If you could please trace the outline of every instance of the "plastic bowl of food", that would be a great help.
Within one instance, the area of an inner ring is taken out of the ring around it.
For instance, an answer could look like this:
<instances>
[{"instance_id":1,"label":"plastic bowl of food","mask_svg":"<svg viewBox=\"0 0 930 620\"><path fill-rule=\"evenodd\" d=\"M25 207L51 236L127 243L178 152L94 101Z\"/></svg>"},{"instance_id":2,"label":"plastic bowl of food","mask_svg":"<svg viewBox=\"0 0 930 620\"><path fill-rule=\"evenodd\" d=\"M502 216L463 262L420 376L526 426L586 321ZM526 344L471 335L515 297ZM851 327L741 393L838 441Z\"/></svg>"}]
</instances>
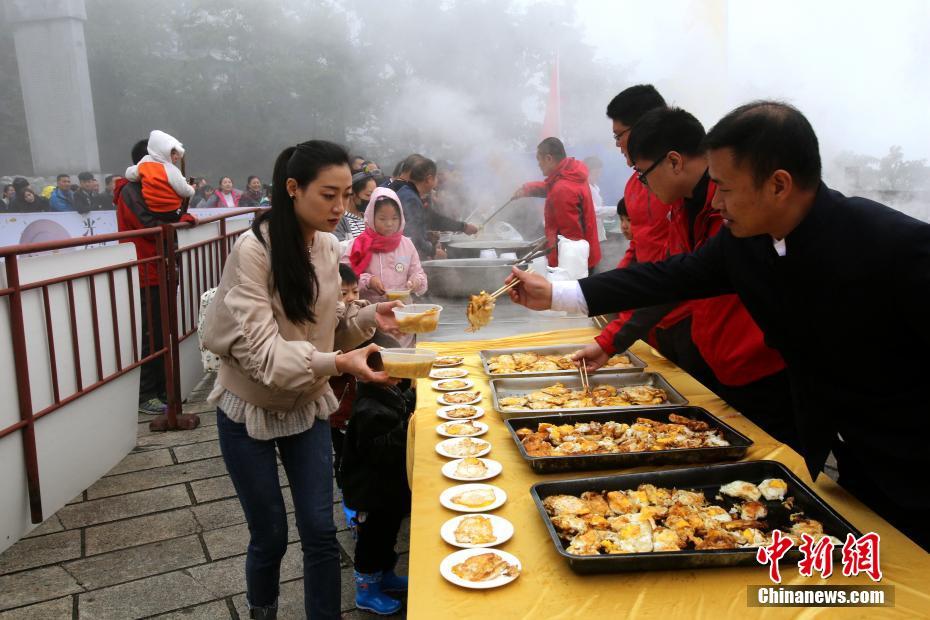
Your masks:
<instances>
[{"instance_id":1,"label":"plastic bowl of food","mask_svg":"<svg viewBox=\"0 0 930 620\"><path fill-rule=\"evenodd\" d=\"M440 314L443 308L439 305L433 304L413 304L402 307L393 309L398 325L399 331L408 334L421 334L435 331L438 327Z\"/></svg>"},{"instance_id":2,"label":"plastic bowl of food","mask_svg":"<svg viewBox=\"0 0 930 620\"><path fill-rule=\"evenodd\" d=\"M398 300L407 303L411 298L411 289L395 289L385 291L386 296L389 301L394 301Z\"/></svg>"},{"instance_id":3,"label":"plastic bowl of food","mask_svg":"<svg viewBox=\"0 0 930 620\"><path fill-rule=\"evenodd\" d=\"M424 349L385 348L380 351L381 361L385 372L390 376L396 378L416 379L428 377L434 362L437 356L436 352Z\"/></svg>"}]
</instances>

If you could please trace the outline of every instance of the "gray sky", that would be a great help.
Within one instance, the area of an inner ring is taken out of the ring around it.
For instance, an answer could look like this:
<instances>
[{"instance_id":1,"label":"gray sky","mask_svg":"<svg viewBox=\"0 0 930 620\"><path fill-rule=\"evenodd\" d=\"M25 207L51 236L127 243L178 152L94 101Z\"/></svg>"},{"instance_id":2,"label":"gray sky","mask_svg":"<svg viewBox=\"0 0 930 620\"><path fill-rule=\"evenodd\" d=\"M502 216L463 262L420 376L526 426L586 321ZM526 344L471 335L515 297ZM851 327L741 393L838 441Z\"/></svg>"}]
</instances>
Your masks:
<instances>
[{"instance_id":1,"label":"gray sky","mask_svg":"<svg viewBox=\"0 0 930 620\"><path fill-rule=\"evenodd\" d=\"M579 16L599 53L629 69L634 82L653 82L672 104L691 110L709 127L728 110L753 98L779 98L795 104L809 117L821 140L825 164L840 151L849 150L881 157L892 144L902 145L905 159L930 159L930 0L886 0L880 3L857 0L780 0L776 3L751 0L654 0L647 2L624 0L576 0ZM618 91L627 84L617 83Z\"/></svg>"}]
</instances>

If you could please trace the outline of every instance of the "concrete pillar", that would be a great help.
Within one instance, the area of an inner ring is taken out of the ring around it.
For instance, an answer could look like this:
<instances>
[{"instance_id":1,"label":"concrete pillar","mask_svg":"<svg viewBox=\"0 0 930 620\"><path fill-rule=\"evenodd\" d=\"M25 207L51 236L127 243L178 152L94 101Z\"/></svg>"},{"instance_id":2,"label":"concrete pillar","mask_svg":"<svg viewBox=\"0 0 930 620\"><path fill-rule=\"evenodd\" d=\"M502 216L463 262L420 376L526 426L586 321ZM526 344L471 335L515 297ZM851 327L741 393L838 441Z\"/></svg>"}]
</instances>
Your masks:
<instances>
[{"instance_id":1,"label":"concrete pillar","mask_svg":"<svg viewBox=\"0 0 930 620\"><path fill-rule=\"evenodd\" d=\"M84 171L100 172L99 154L83 26L86 16L84 0L5 0L6 18L12 25L34 170L34 174L43 176Z\"/></svg>"}]
</instances>

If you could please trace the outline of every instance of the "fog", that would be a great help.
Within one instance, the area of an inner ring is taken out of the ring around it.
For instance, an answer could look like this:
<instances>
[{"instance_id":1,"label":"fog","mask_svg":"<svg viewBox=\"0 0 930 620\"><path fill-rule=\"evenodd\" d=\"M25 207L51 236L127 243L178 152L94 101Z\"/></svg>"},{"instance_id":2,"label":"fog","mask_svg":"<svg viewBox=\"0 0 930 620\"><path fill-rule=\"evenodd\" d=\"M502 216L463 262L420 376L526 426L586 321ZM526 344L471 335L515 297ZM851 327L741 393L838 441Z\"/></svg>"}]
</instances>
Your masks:
<instances>
[{"instance_id":1,"label":"fog","mask_svg":"<svg viewBox=\"0 0 930 620\"><path fill-rule=\"evenodd\" d=\"M691 110L708 128L732 107L756 98L776 98L794 103L810 118L821 140L826 181L842 190L876 197L925 220L930 220L930 73L927 69L930 4L921 0L891 0L881 3L788 0L775 5L751 2L660 0L651 2L580 0L576 2L375 0L164 0L86 0L85 33L101 162L101 173L120 173L128 163L129 146L156 127L176 135L188 147L187 172L213 181L228 173L240 188L251 173L269 182L273 157L284 147L309 138L330 138L379 163L386 172L411 151L449 162L463 175L469 199L448 207L458 215L494 210L523 182L539 177L532 151L539 140L552 66L558 56L560 66L562 135L571 156L599 155L605 164L601 185L605 204L615 203L630 172L613 144L605 107L612 96L631 84L653 82L672 104ZM33 174L10 24L1 24L0 37L0 177ZM520 210L535 218L535 211L516 207L506 213L511 221Z\"/></svg>"}]
</instances>

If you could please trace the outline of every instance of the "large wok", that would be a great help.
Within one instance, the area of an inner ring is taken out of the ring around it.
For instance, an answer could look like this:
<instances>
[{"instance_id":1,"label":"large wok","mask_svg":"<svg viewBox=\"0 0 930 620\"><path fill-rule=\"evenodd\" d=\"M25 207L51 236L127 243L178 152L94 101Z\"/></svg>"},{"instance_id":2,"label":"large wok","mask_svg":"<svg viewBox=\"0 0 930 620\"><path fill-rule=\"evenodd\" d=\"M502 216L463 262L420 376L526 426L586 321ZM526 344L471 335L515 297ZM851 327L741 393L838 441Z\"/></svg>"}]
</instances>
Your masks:
<instances>
[{"instance_id":1,"label":"large wok","mask_svg":"<svg viewBox=\"0 0 930 620\"><path fill-rule=\"evenodd\" d=\"M462 240L450 241L446 246L447 254L450 259L456 259L479 258L482 250L491 249L495 250L498 255L505 252L514 253L518 256L523 256L544 240L540 239L528 241L515 241L494 239Z\"/></svg>"},{"instance_id":2,"label":"large wok","mask_svg":"<svg viewBox=\"0 0 930 620\"><path fill-rule=\"evenodd\" d=\"M505 279L511 272L511 266L515 261L506 259L453 259L424 261L422 265L428 280L428 293L435 297L458 298L467 298L482 291L492 292L501 287Z\"/></svg>"}]
</instances>

